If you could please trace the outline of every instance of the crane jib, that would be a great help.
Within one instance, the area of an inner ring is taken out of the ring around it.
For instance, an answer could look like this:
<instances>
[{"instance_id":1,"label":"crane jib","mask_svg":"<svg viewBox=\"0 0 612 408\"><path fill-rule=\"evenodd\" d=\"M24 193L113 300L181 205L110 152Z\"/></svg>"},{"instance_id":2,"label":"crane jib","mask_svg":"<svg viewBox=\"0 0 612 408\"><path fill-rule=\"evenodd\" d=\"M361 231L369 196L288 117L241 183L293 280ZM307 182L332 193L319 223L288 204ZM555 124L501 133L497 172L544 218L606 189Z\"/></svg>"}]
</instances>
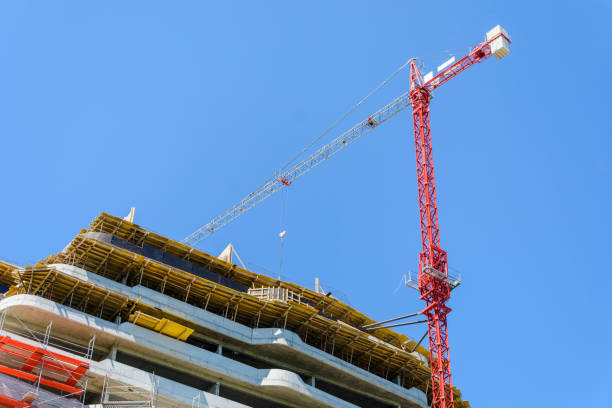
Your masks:
<instances>
[{"instance_id":1,"label":"crane jib","mask_svg":"<svg viewBox=\"0 0 612 408\"><path fill-rule=\"evenodd\" d=\"M406 92L373 114L366 120L359 123L326 145L322 147L305 159L267 182L245 197L240 202L187 237L181 242L193 246L210 236L215 232L227 225L257 205L311 170L372 130L410 105L410 92Z\"/></svg>"}]
</instances>

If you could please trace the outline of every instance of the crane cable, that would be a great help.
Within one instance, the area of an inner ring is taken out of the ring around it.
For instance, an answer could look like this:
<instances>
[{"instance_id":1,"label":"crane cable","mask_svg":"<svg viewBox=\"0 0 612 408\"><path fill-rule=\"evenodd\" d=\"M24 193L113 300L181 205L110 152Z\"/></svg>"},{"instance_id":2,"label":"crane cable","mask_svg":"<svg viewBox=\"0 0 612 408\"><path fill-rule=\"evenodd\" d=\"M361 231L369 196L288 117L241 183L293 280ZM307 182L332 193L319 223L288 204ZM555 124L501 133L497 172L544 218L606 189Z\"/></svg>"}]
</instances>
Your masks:
<instances>
[{"instance_id":1,"label":"crane cable","mask_svg":"<svg viewBox=\"0 0 612 408\"><path fill-rule=\"evenodd\" d=\"M281 203L280 226L280 231L279 235L280 241L280 248L279 271L279 280L281 280L283 263L283 251L285 242L285 238L287 233L286 221L287 213L288 189L284 189L281 193Z\"/></svg>"},{"instance_id":2,"label":"crane cable","mask_svg":"<svg viewBox=\"0 0 612 408\"><path fill-rule=\"evenodd\" d=\"M407 66L408 66L411 60L408 60L403 64L388 77L345 113L341 116L330 126L297 154L280 168L278 172L280 173L312 147L316 143L340 123L349 115L370 98L375 93L383 87ZM279 235L281 242L280 241L279 279L281 279L283 260L283 249L285 240L285 236L287 232L285 222L287 207L287 194L285 189L285 194L281 199L281 231ZM271 180L275 176L268 179L266 183Z\"/></svg>"},{"instance_id":3,"label":"crane cable","mask_svg":"<svg viewBox=\"0 0 612 408\"><path fill-rule=\"evenodd\" d=\"M387 84L392 79L410 64L410 58L382 82L371 91L362 99L350 109L340 117L323 132L291 159L287 162L272 176L265 180L265 181L257 190L270 181L278 177L280 173L301 156L316 143L327 134L360 106L364 103L375 93Z\"/></svg>"},{"instance_id":4,"label":"crane cable","mask_svg":"<svg viewBox=\"0 0 612 408\"><path fill-rule=\"evenodd\" d=\"M277 172L280 173L312 147L317 142L326 135L345 119L348 116L364 103L375 93L383 87L389 82L398 74L409 65L412 60L417 58L411 58L403 64L382 82L372 90L363 98L350 109L341 116L324 131L290 160L283 165ZM279 281L281 279L283 260L283 249L285 241L286 231L287 194L287 189L281 199L281 226L279 235L280 239ZM266 180L266 183L277 176L276 175ZM453 50L445 50L445 52L450 54Z\"/></svg>"},{"instance_id":5,"label":"crane cable","mask_svg":"<svg viewBox=\"0 0 612 408\"><path fill-rule=\"evenodd\" d=\"M349 115L365 102L370 97L389 82L393 78L405 68L410 64L410 60L408 60L381 83L376 87L355 105L340 117L336 121L317 137L301 151L284 165L280 168L280 172L286 168L301 156L317 142L334 128L340 123Z\"/></svg>"}]
</instances>

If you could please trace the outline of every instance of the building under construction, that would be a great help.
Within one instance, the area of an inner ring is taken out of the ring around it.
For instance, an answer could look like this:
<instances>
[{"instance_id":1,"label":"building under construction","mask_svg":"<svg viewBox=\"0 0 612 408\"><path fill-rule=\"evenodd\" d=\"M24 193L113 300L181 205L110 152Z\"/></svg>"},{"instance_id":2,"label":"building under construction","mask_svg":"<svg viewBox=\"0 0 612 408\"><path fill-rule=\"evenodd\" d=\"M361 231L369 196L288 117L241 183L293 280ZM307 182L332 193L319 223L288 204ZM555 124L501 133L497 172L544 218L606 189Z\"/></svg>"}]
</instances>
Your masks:
<instances>
[{"instance_id":1,"label":"building under construction","mask_svg":"<svg viewBox=\"0 0 612 408\"><path fill-rule=\"evenodd\" d=\"M331 295L259 274L234 264L227 252L219 258L149 231L128 220L102 213L61 251L29 267L0 262L0 279L6 290L0 302L0 407L78 407L84 405L110 407L378 407L427 408L431 403L429 352L415 341L388 328L363 329L377 322ZM469 407L454 388L455 407Z\"/></svg>"},{"instance_id":2,"label":"building under construction","mask_svg":"<svg viewBox=\"0 0 612 408\"><path fill-rule=\"evenodd\" d=\"M486 40L458 61L453 57L422 77L414 58L399 68L410 66L410 90L294 166L285 168L220 216L190 235L182 244L144 229L133 223L133 211L124 219L102 213L58 254L49 256L34 266L23 267L0 262L0 283L5 286L0 303L0 407L76 407L87 405L106 407L247 407L278 408L293 407L470 408L452 385L447 324L449 294L460 282L449 274L447 253L441 248L429 117L432 92L468 68L494 55L498 60L509 54L509 34L499 25L486 33ZM199 242L369 132L410 105L414 124L422 249L417 278L410 282L426 305L422 311L378 323L316 286L314 290L247 270L233 263L231 245L218 258L193 248ZM427 333L417 342L392 330L396 326L427 322ZM401 324L396 321L420 315L426 319ZM419 344L428 336L429 351Z\"/></svg>"}]
</instances>

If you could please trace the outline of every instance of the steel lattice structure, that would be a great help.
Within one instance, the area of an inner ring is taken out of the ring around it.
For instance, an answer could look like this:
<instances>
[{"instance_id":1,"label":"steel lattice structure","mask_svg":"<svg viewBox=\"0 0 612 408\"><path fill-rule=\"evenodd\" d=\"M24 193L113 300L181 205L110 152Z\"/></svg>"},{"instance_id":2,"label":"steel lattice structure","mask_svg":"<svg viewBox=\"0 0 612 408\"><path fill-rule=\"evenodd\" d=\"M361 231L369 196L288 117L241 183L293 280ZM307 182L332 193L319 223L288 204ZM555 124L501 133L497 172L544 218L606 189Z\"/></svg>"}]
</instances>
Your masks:
<instances>
[{"instance_id":1,"label":"steel lattice structure","mask_svg":"<svg viewBox=\"0 0 612 408\"><path fill-rule=\"evenodd\" d=\"M419 268L418 285L422 300L426 301L426 307L421 313L427 317L429 342L431 355L430 360L432 399L432 408L454 408L447 325L447 314L452 310L446 306L452 287L449 277L447 255L441 248L437 205L429 111L432 91L472 65L483 61L494 53L499 59L507 54L507 46L510 41L505 31L498 26L487 35L490 39L475 48L466 56L450 66L425 83L414 61L411 62L410 94L413 112L418 192L422 247L422 251L419 256ZM492 50L491 44L495 44L498 49Z\"/></svg>"}]
</instances>

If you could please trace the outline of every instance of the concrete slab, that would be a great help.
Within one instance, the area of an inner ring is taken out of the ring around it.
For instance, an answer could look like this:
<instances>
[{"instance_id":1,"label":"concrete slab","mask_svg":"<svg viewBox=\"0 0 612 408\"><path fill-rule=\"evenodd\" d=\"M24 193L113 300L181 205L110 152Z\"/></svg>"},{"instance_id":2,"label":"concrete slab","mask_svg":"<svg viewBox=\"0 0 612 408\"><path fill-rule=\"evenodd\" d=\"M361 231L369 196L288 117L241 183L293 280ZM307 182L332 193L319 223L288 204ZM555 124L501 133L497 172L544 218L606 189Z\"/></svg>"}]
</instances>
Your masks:
<instances>
[{"instance_id":1,"label":"concrete slab","mask_svg":"<svg viewBox=\"0 0 612 408\"><path fill-rule=\"evenodd\" d=\"M75 266L63 264L54 264L50 266L81 281L93 283L124 295L153 307L157 307L177 316L190 321L207 330L213 331L240 344L244 347L253 346L262 350L259 354L267 354L283 360L298 358L316 374L330 376L333 383L335 378L341 378L343 383L353 383L361 390L384 399L393 400L399 399L406 403L426 407L426 395L416 388L407 389L384 379L321 350L305 343L292 331L274 328L262 328L254 329L149 289L141 286L130 287L84 270Z\"/></svg>"}]
</instances>

